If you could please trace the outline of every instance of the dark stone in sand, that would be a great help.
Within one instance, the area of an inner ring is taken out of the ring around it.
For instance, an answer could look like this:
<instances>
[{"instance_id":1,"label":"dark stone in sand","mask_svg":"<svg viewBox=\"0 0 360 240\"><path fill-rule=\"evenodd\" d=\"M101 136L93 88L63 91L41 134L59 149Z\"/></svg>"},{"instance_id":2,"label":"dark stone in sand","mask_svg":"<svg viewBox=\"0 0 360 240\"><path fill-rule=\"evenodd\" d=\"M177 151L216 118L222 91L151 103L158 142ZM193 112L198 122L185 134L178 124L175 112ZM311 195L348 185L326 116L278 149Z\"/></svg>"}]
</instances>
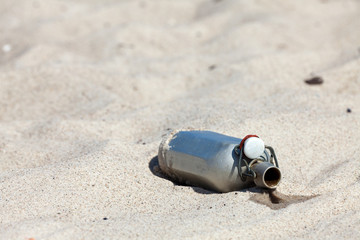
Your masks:
<instances>
[{"instance_id":1,"label":"dark stone in sand","mask_svg":"<svg viewBox=\"0 0 360 240\"><path fill-rule=\"evenodd\" d=\"M316 76L305 80L305 84L306 83L310 85L319 85L323 83L324 82L322 78L318 76Z\"/></svg>"},{"instance_id":2,"label":"dark stone in sand","mask_svg":"<svg viewBox=\"0 0 360 240\"><path fill-rule=\"evenodd\" d=\"M216 67L216 65L210 65L208 68L210 71L215 69Z\"/></svg>"}]
</instances>

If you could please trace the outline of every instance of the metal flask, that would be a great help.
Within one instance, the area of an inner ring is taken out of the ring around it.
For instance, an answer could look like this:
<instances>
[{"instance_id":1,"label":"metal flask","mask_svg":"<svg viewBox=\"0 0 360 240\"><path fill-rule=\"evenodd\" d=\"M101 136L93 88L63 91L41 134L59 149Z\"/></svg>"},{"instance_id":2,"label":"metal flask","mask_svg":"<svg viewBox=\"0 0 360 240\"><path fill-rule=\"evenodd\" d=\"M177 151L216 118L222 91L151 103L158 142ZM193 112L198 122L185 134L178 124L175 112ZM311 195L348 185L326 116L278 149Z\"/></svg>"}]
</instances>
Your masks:
<instances>
[{"instance_id":1,"label":"metal flask","mask_svg":"<svg viewBox=\"0 0 360 240\"><path fill-rule=\"evenodd\" d=\"M258 136L250 135L242 139L232 137L209 131L175 131L164 138L159 147L159 152L158 157L160 169L172 179L182 184L196 186L219 192L228 192L238 190L256 185L263 188L274 189L276 188L281 179L281 174L274 150L269 146L265 146L261 140L264 148L256 147L257 154L251 153L251 148L249 140ZM245 153L248 149L248 154Z\"/></svg>"}]
</instances>

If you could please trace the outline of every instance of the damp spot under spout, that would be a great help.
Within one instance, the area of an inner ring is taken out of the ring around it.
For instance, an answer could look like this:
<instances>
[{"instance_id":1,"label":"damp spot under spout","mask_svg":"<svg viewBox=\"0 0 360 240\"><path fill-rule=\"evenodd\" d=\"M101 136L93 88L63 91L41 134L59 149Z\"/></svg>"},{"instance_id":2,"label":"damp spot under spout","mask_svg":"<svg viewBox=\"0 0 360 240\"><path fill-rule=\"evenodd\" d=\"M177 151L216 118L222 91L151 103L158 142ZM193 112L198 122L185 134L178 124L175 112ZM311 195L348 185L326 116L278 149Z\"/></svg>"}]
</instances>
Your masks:
<instances>
[{"instance_id":1,"label":"damp spot under spout","mask_svg":"<svg viewBox=\"0 0 360 240\"><path fill-rule=\"evenodd\" d=\"M257 203L265 205L274 210L278 210L286 207L292 204L304 202L320 195L312 195L308 196L300 195L286 195L281 193L276 190L267 190L263 189L265 190L261 190L261 192L252 194L249 200L254 202Z\"/></svg>"}]
</instances>

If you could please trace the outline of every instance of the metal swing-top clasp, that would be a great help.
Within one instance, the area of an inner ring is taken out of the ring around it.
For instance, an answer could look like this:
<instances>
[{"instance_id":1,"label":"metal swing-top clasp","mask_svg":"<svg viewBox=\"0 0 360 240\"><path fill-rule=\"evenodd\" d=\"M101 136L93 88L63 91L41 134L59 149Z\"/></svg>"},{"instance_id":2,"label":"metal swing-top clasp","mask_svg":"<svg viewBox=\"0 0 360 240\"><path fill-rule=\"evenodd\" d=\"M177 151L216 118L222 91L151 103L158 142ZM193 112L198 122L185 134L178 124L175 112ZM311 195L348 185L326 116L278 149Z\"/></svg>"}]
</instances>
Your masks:
<instances>
[{"instance_id":1,"label":"metal swing-top clasp","mask_svg":"<svg viewBox=\"0 0 360 240\"><path fill-rule=\"evenodd\" d=\"M277 159L274 149L270 146L264 145L256 148L261 149L261 154L244 154L244 150L247 139L252 138L259 138L255 135L248 135L243 139L239 145L235 146L234 151L239 157L238 166L238 172L241 179L244 183L248 177L253 179L255 184L258 186L272 189L276 188L281 179L281 173ZM263 142L260 138L257 142ZM246 156L251 155L253 156Z\"/></svg>"}]
</instances>

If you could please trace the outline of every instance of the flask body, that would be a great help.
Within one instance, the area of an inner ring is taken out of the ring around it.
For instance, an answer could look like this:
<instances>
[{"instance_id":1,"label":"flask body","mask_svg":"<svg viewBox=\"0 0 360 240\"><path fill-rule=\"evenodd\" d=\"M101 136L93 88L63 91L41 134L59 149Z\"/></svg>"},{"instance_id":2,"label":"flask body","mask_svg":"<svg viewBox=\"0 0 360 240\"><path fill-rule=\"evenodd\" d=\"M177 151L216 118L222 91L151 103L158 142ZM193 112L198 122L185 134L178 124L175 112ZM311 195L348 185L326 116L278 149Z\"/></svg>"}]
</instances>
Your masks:
<instances>
[{"instance_id":1,"label":"flask body","mask_svg":"<svg viewBox=\"0 0 360 240\"><path fill-rule=\"evenodd\" d=\"M160 145L158 157L161 170L176 181L183 184L202 187L211 190L221 192L226 192L238 190L254 185L253 179L249 178L242 179L239 175L239 157L234 148L238 146L242 139L232 137L209 131L179 131L172 133L164 139ZM269 160L269 154L265 151L260 157L267 161Z\"/></svg>"}]
</instances>

